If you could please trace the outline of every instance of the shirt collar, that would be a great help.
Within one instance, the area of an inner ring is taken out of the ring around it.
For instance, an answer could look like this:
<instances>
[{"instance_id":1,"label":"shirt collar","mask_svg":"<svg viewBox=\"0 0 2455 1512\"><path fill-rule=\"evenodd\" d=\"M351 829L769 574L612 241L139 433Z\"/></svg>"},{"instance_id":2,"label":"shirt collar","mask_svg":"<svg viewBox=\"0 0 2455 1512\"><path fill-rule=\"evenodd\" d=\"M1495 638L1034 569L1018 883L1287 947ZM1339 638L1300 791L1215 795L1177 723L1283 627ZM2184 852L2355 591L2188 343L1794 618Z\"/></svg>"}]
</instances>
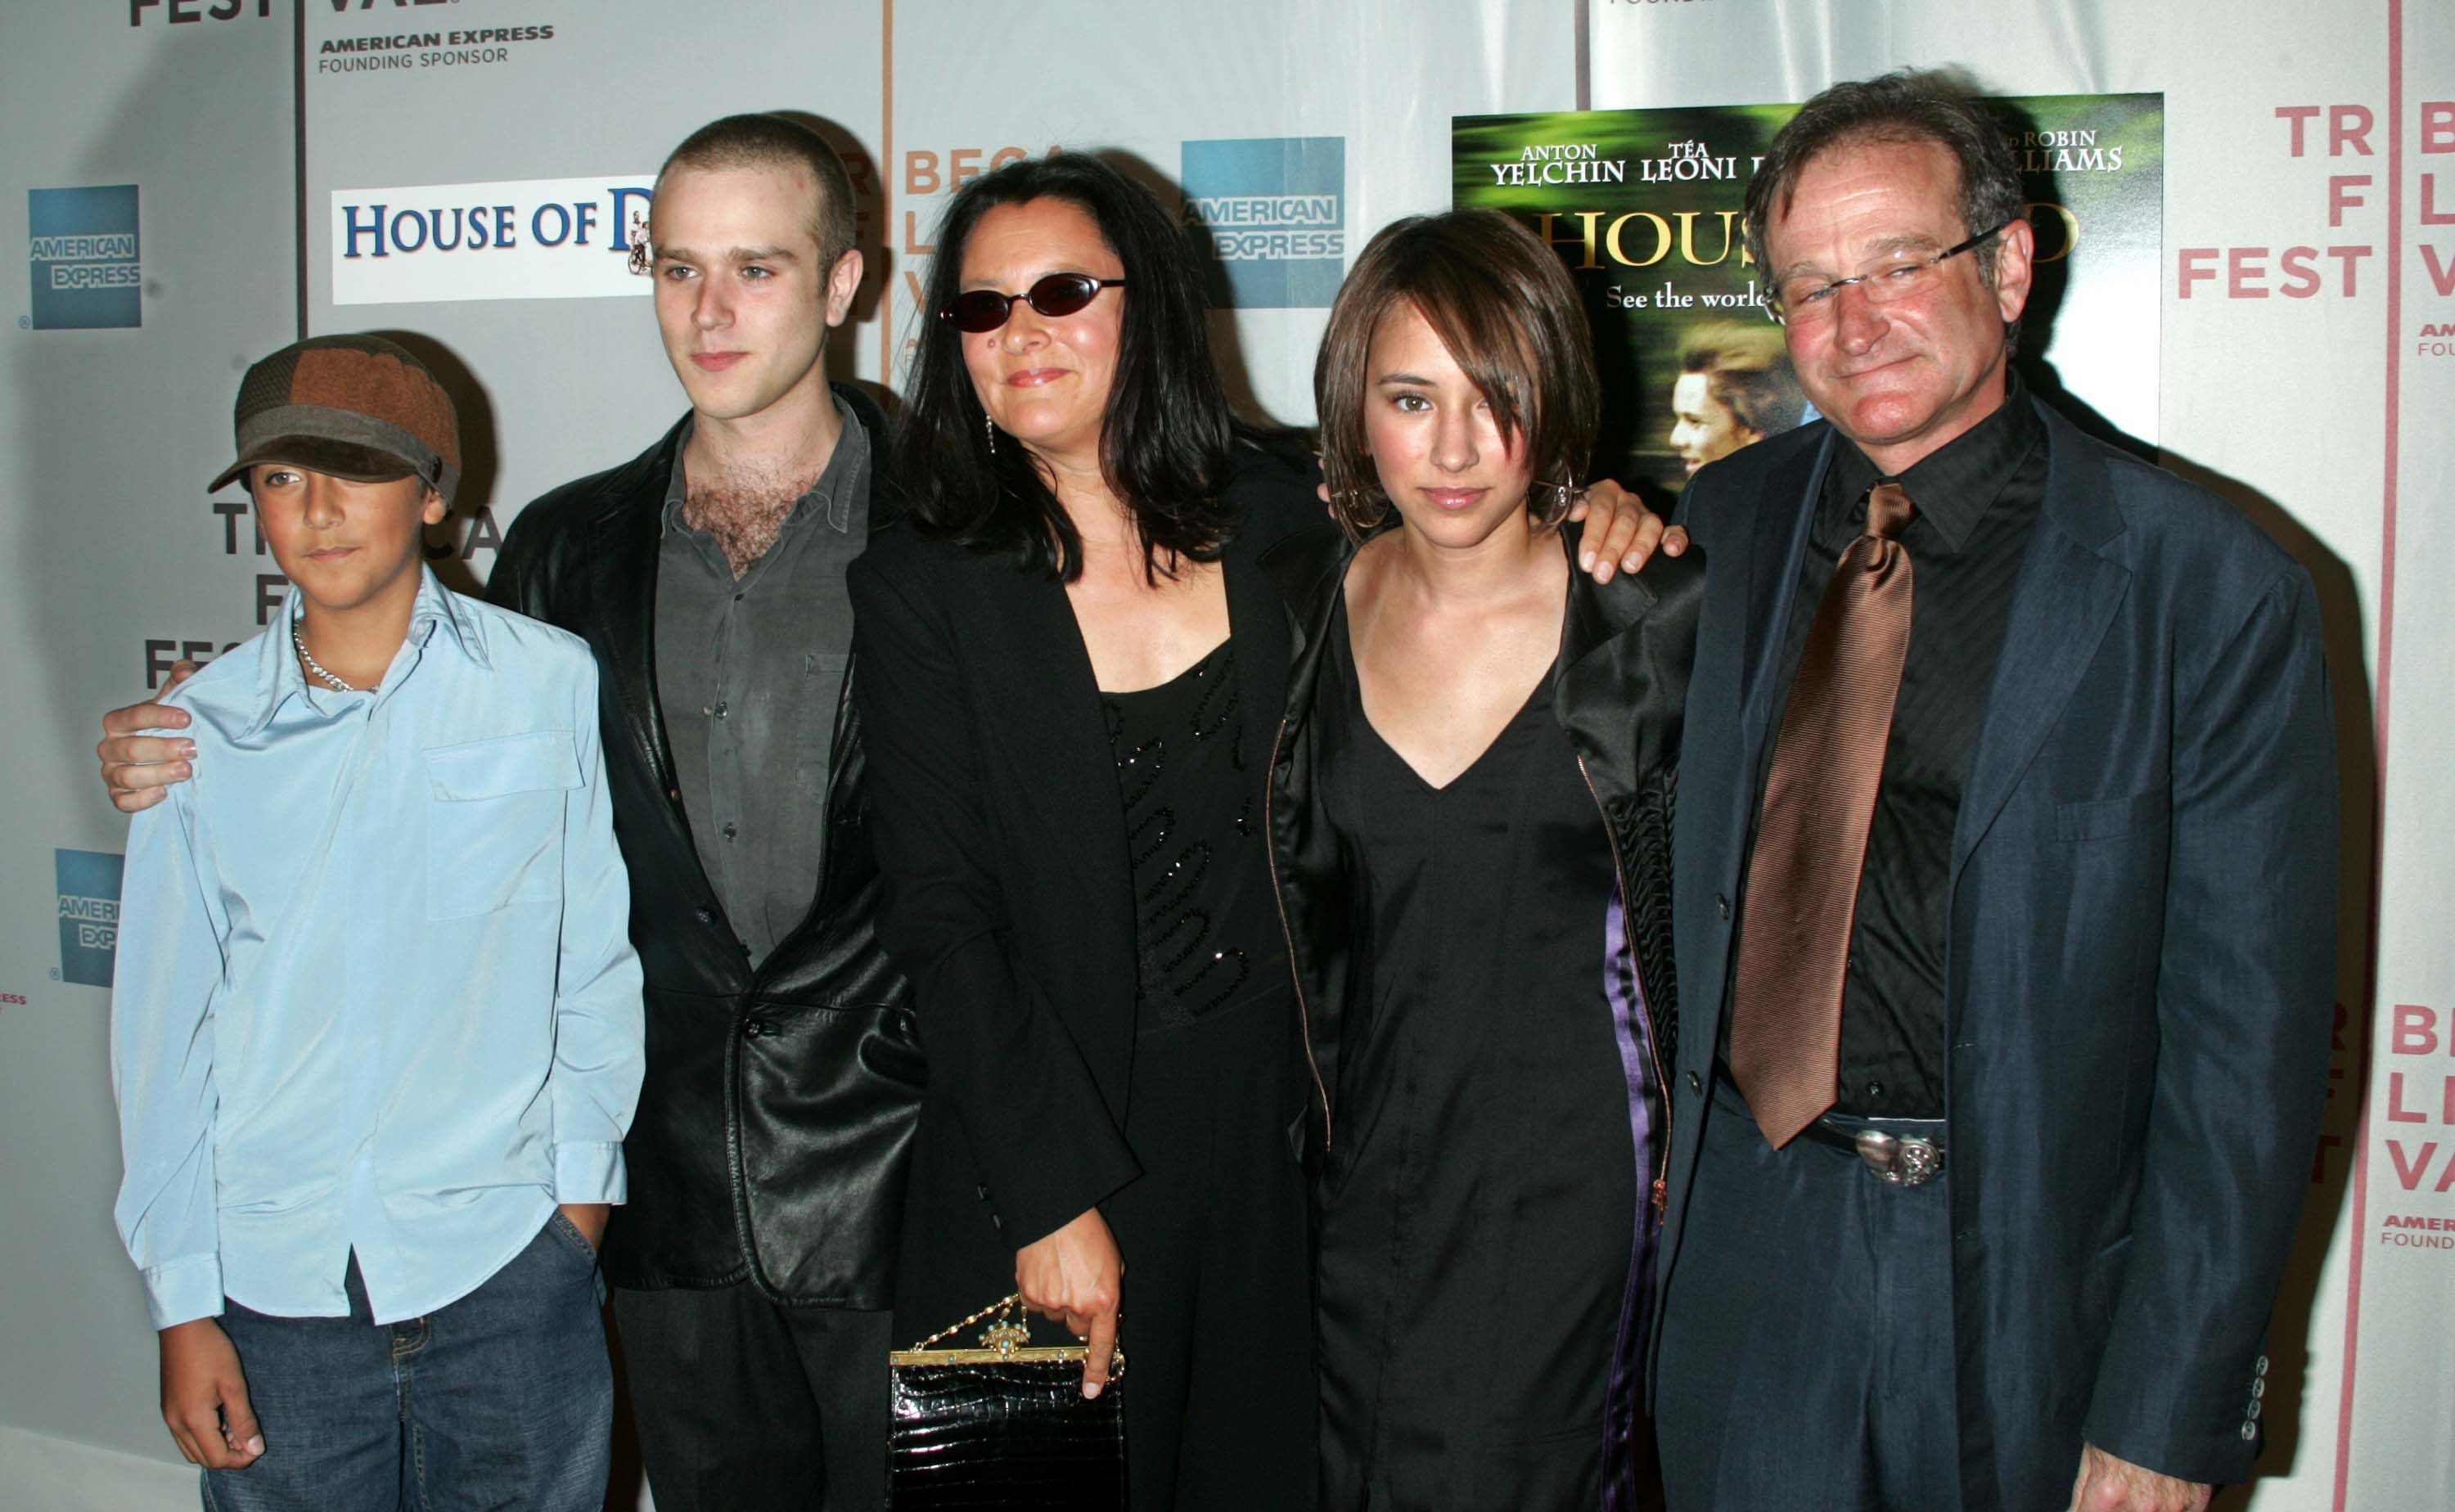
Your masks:
<instances>
[{"instance_id":1,"label":"shirt collar","mask_svg":"<svg viewBox=\"0 0 2455 1512\"><path fill-rule=\"evenodd\" d=\"M433 632L439 630L477 670L492 671L492 665L482 627L464 596L443 586L431 569L421 566L419 592L413 612L410 638L413 643L433 644Z\"/></svg>"},{"instance_id":2,"label":"shirt collar","mask_svg":"<svg viewBox=\"0 0 2455 1512\"><path fill-rule=\"evenodd\" d=\"M285 594L279 610L258 643L255 712L245 731L247 736L262 733L291 697L303 697L320 710L319 689L308 680L296 655L291 633L303 608L300 591L294 583ZM422 649L438 643L454 647L479 670L492 670L481 626L459 595L443 587L431 569L421 564L418 589L404 644ZM378 697L389 690L378 688Z\"/></svg>"},{"instance_id":3,"label":"shirt collar","mask_svg":"<svg viewBox=\"0 0 2455 1512\"><path fill-rule=\"evenodd\" d=\"M2017 373L2007 372L2004 402L1976 425L1890 480L1854 442L1836 450L1834 471L1843 507L1854 507L1874 485L1886 480L1897 482L1915 504L1918 515L1939 532L1948 550L1958 552L1993 505L2030 450L2042 438L2043 427Z\"/></svg>"},{"instance_id":4,"label":"shirt collar","mask_svg":"<svg viewBox=\"0 0 2455 1512\"><path fill-rule=\"evenodd\" d=\"M840 438L828 462L810 489L796 502L787 518L792 523L811 513L821 514L835 532L849 534L856 484L865 471L870 446L867 431L843 398L829 393L841 421ZM661 516L661 534L667 535L687 528L681 514L687 495L683 454L695 431L696 414L685 417L676 444Z\"/></svg>"}]
</instances>

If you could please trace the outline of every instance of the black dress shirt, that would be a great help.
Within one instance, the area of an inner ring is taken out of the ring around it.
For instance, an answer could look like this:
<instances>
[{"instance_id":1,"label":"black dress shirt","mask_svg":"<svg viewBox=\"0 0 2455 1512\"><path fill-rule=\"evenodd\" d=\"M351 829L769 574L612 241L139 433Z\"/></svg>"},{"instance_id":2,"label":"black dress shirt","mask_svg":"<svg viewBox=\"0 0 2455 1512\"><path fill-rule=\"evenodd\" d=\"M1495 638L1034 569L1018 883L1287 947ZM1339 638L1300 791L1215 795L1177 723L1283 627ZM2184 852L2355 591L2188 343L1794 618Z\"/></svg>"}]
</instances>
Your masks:
<instances>
[{"instance_id":1,"label":"black dress shirt","mask_svg":"<svg viewBox=\"0 0 2455 1512\"><path fill-rule=\"evenodd\" d=\"M1853 921L1840 1034L1836 1112L1877 1118L1941 1119L1946 1109L1946 979L1952 844L1964 781L2000 653L2015 581L2043 497L2048 469L2043 425L2016 378L2003 405L1970 430L1890 480L1853 442L1837 445L1818 499L1774 681L1774 702L1755 779L1757 820L1787 696L1820 601L1844 549L1864 531L1867 493L1879 482L1897 481L1917 511L1901 538L1913 567L1913 620ZM1730 1017L1725 1004L1722 1049L1727 1057Z\"/></svg>"},{"instance_id":2,"label":"black dress shirt","mask_svg":"<svg viewBox=\"0 0 2455 1512\"><path fill-rule=\"evenodd\" d=\"M851 648L852 615L843 575L866 543L871 464L868 433L839 398L842 435L819 480L794 506L773 546L738 581L715 537L684 521L685 482L680 444L668 487L655 605L656 676L676 778L700 860L754 967L805 917L814 903L824 844L826 797L835 720Z\"/></svg>"}]
</instances>

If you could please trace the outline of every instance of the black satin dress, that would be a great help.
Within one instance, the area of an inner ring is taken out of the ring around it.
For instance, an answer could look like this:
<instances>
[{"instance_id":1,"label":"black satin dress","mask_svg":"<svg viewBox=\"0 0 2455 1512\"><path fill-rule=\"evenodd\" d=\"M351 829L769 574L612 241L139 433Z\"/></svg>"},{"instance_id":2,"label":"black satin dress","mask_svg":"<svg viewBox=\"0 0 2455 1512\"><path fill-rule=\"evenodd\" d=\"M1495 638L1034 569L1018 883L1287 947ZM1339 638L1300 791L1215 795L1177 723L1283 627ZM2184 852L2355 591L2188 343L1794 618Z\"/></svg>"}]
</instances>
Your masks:
<instances>
[{"instance_id":1,"label":"black satin dress","mask_svg":"<svg viewBox=\"0 0 2455 1512\"><path fill-rule=\"evenodd\" d=\"M1312 1505L1315 1403L1310 1342L1296 1325L1308 1310L1303 1182L1286 1138L1287 1093L1298 1055L1284 935L1276 920L1262 834L1259 761L1239 692L1233 642L1224 642L1193 668L1156 689L1101 695L1124 807L1134 897L1138 972L1135 1047L1125 1137L1144 1174L1103 1206L1125 1257L1126 1404L1129 1493L1134 1508L1304 1509Z\"/></svg>"},{"instance_id":2,"label":"black satin dress","mask_svg":"<svg viewBox=\"0 0 2455 1512\"><path fill-rule=\"evenodd\" d=\"M1356 975L1340 1055L1340 1137L1322 1182L1318 1269L1325 1509L1524 1512L1603 1506L1606 1401L1630 1279L1638 1201L1628 1077L1606 988L1615 888L1613 857L1595 801L1554 715L1549 677L1468 771L1434 790L1375 733L1365 715L1342 609L1317 699L1323 805L1353 875Z\"/></svg>"}]
</instances>

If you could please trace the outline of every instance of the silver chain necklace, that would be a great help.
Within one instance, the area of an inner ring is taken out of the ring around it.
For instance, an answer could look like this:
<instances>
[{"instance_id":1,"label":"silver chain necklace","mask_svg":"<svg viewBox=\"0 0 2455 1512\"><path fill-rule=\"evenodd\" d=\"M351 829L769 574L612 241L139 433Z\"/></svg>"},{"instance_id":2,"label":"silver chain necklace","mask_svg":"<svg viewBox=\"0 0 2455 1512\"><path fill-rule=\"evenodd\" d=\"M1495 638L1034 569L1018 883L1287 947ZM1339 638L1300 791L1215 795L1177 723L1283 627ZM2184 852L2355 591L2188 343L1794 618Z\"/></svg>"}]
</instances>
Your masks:
<instances>
[{"instance_id":1,"label":"silver chain necklace","mask_svg":"<svg viewBox=\"0 0 2455 1512\"><path fill-rule=\"evenodd\" d=\"M307 647L297 624L294 620L292 639L303 665L308 672L336 691L351 692L362 691L326 669L316 660Z\"/></svg>"}]
</instances>

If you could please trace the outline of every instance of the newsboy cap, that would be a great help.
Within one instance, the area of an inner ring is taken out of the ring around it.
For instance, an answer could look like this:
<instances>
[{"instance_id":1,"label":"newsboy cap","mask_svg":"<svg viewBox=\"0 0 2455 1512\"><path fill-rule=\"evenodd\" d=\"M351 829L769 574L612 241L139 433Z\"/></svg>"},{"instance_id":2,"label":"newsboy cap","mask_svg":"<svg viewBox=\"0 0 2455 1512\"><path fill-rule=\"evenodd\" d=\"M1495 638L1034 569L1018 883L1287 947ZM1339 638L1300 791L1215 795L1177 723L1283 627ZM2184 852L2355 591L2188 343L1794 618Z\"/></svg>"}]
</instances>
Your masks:
<instances>
[{"instance_id":1,"label":"newsboy cap","mask_svg":"<svg viewBox=\"0 0 2455 1512\"><path fill-rule=\"evenodd\" d=\"M356 333L312 337L278 351L248 369L234 406L236 458L209 487L217 491L257 463L278 462L355 481L379 481L416 475L450 502L459 478L460 453L456 413L452 401L426 367L402 347L379 337Z\"/></svg>"}]
</instances>

